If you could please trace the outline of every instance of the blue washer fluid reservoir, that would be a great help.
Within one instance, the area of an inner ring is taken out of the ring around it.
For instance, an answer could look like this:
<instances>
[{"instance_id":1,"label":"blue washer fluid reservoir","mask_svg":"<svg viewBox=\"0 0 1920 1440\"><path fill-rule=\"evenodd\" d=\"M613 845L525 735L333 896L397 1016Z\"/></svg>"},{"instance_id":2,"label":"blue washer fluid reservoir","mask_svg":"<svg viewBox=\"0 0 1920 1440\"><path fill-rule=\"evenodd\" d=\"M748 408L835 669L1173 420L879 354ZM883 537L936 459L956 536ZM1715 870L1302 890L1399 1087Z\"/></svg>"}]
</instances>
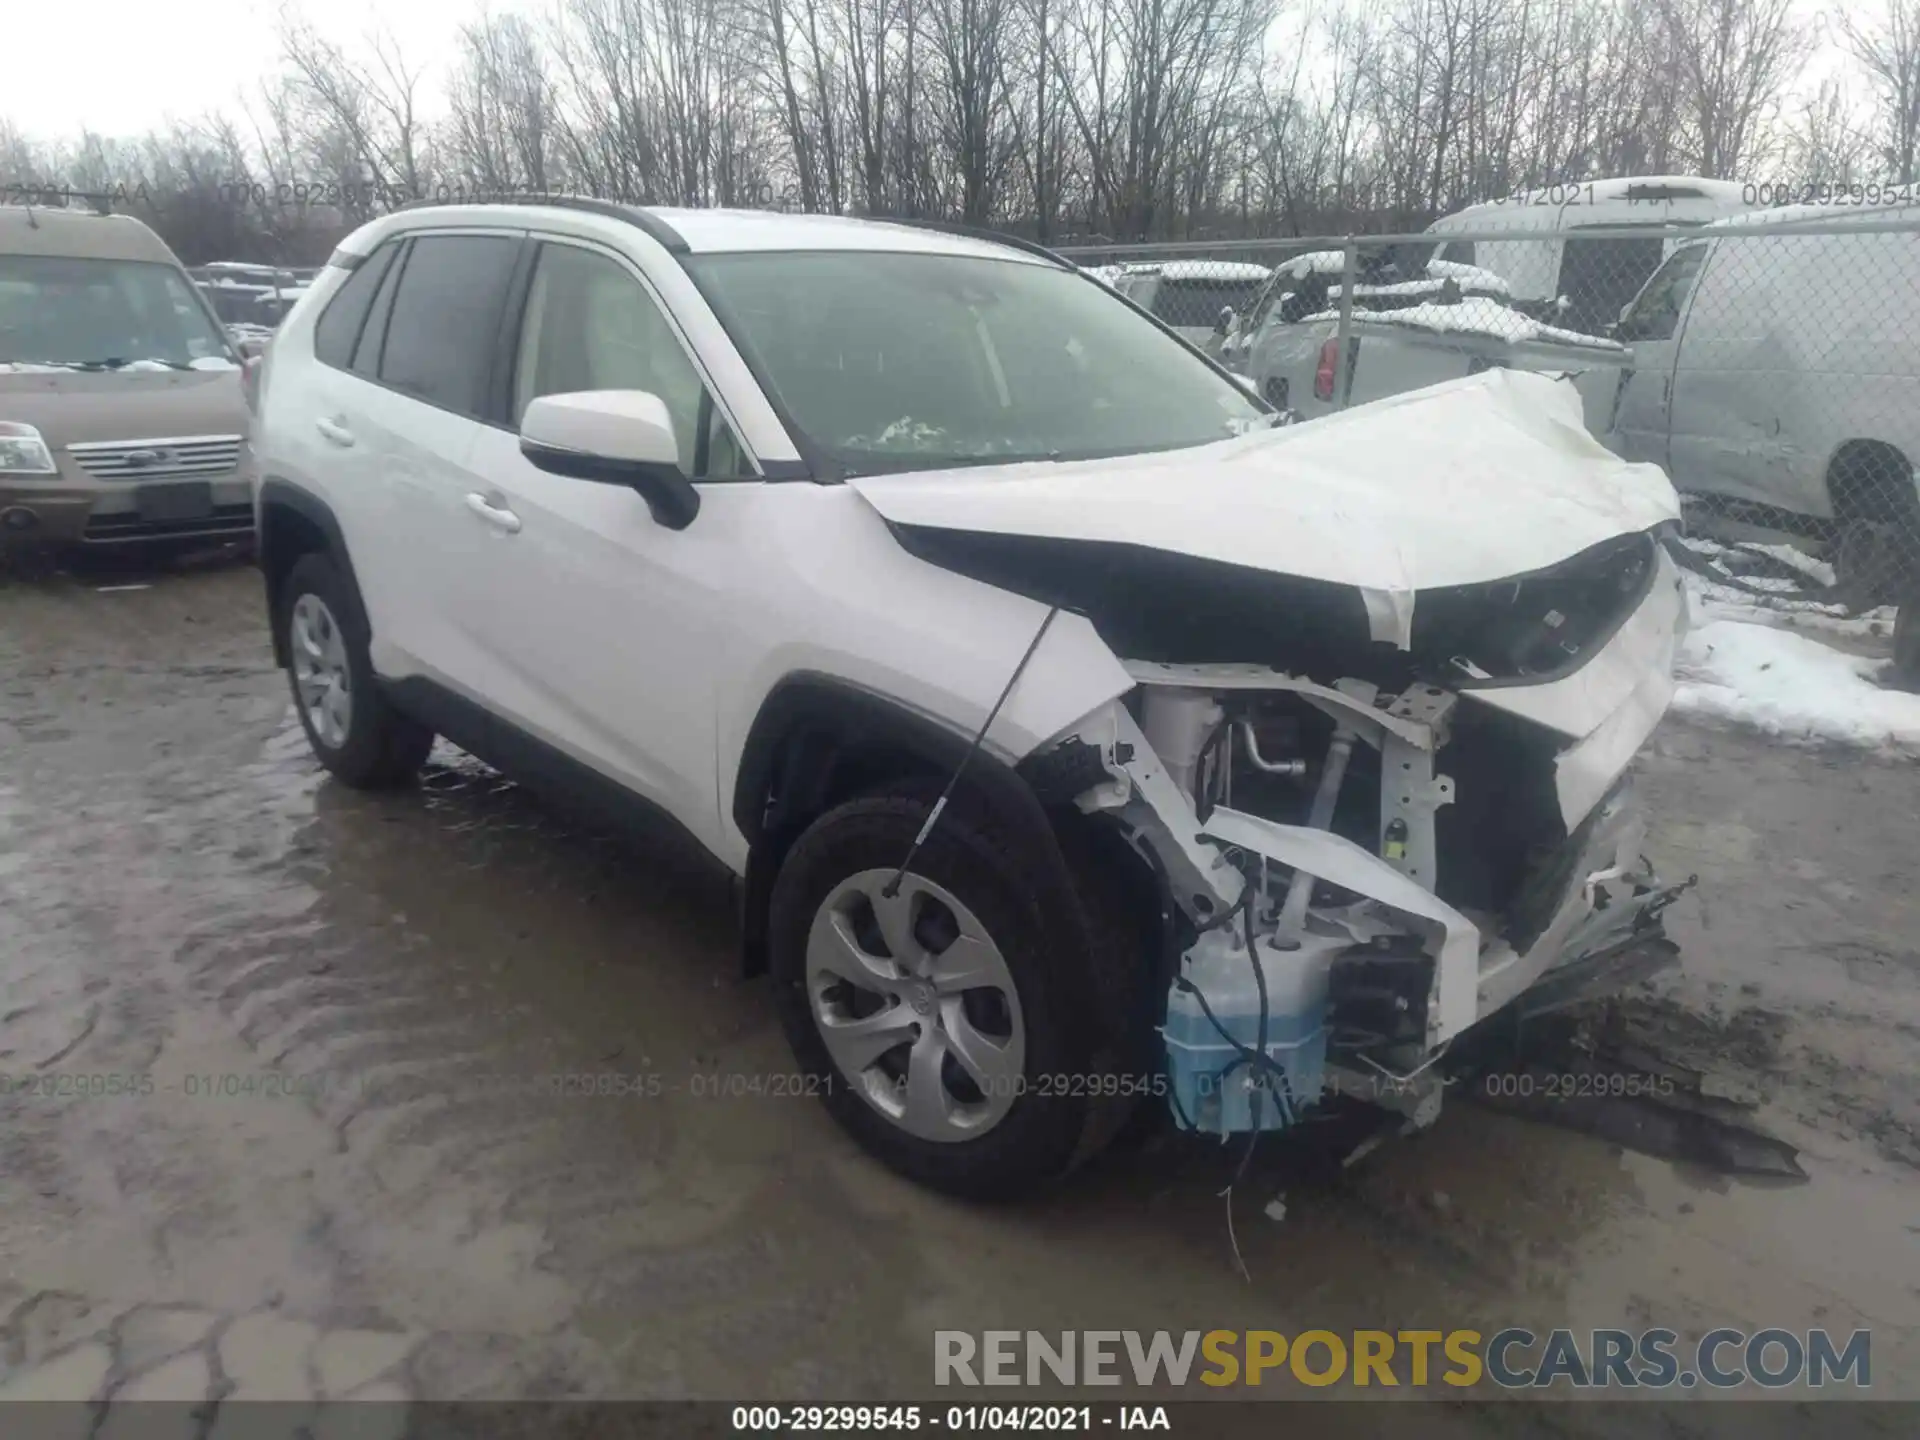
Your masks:
<instances>
[{"instance_id":1,"label":"blue washer fluid reservoir","mask_svg":"<svg viewBox=\"0 0 1920 1440\"><path fill-rule=\"evenodd\" d=\"M1260 999L1240 924L1205 931L1182 958L1181 976L1203 995L1220 1028L1203 1012L1196 996L1177 982L1170 988L1163 1034L1167 1048L1171 1108L1180 1127L1225 1137L1254 1129L1273 1130L1293 1123L1321 1094L1325 1058L1327 975L1333 955L1354 945L1352 938L1304 934L1293 949L1280 948L1270 933L1255 936L1268 996L1266 1052L1280 1072L1247 1063L1220 1031L1250 1051L1258 1042Z\"/></svg>"}]
</instances>

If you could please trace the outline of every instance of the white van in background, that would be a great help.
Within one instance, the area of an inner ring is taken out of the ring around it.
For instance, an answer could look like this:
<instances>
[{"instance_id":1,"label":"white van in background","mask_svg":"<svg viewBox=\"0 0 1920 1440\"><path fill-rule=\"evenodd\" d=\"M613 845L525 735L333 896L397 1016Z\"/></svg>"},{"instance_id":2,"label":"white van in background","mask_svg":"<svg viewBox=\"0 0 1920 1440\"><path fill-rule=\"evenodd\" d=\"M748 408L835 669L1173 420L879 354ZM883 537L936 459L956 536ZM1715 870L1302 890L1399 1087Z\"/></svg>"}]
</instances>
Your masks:
<instances>
[{"instance_id":1,"label":"white van in background","mask_svg":"<svg viewBox=\"0 0 1920 1440\"><path fill-rule=\"evenodd\" d=\"M1435 222L1426 232L1435 236L1511 229L1517 238L1497 241L1449 240L1441 245L1434 258L1477 265L1505 279L1515 305L1560 327L1596 335L1604 333L1672 247L1659 236L1570 238L1560 232L1580 229L1703 224L1758 209L1754 187L1737 182L1682 176L1651 176L1568 182L1469 207Z\"/></svg>"},{"instance_id":2,"label":"white van in background","mask_svg":"<svg viewBox=\"0 0 1920 1440\"><path fill-rule=\"evenodd\" d=\"M1803 537L1831 540L1841 581L1874 603L1899 603L1920 576L1920 502L1913 468L1920 457L1920 205L1871 208L1788 207L1706 228L1699 240L1680 244L1620 316L1615 337L1632 346L1632 367L1621 372L1603 440L1626 458L1660 463L1682 493L1713 498L1716 509ZM1863 221L1891 228L1857 234Z\"/></svg>"}]
</instances>

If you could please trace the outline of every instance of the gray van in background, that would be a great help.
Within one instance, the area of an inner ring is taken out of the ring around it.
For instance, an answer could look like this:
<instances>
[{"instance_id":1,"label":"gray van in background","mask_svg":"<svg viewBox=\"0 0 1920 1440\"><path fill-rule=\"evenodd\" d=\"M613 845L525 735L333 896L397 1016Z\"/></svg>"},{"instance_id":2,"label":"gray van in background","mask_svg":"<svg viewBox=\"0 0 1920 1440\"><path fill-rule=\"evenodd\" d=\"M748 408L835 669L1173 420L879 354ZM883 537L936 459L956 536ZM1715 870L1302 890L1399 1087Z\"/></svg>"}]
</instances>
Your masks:
<instances>
[{"instance_id":1,"label":"gray van in background","mask_svg":"<svg viewBox=\"0 0 1920 1440\"><path fill-rule=\"evenodd\" d=\"M1899 604L1920 580L1920 494L1916 494L1915 461L1920 458L1920 205L1872 208L1790 207L1712 225L1674 250L1621 313L1614 337L1632 348L1632 364L1620 374L1601 438L1625 458L1660 463L1682 493L1711 499L1714 509L1790 535L1829 543L1839 579L1864 603Z\"/></svg>"},{"instance_id":2,"label":"gray van in background","mask_svg":"<svg viewBox=\"0 0 1920 1440\"><path fill-rule=\"evenodd\" d=\"M0 549L30 544L99 546L246 539L253 533L253 480L241 362L224 327L172 252L152 230L132 217L47 208L0 207Z\"/></svg>"}]
</instances>

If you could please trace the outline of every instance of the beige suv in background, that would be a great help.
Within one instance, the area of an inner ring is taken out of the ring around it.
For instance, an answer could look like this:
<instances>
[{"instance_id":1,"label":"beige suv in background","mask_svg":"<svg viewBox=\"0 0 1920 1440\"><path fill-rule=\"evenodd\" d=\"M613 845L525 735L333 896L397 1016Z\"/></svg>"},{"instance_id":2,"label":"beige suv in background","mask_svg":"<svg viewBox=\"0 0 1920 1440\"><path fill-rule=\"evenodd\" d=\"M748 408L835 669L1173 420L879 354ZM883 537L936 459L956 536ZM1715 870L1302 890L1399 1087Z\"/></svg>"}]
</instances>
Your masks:
<instances>
[{"instance_id":1,"label":"beige suv in background","mask_svg":"<svg viewBox=\"0 0 1920 1440\"><path fill-rule=\"evenodd\" d=\"M151 229L132 217L40 208L0 207L0 550L26 545L99 546L245 539L253 534L253 477L240 361L226 332L173 253Z\"/></svg>"}]
</instances>

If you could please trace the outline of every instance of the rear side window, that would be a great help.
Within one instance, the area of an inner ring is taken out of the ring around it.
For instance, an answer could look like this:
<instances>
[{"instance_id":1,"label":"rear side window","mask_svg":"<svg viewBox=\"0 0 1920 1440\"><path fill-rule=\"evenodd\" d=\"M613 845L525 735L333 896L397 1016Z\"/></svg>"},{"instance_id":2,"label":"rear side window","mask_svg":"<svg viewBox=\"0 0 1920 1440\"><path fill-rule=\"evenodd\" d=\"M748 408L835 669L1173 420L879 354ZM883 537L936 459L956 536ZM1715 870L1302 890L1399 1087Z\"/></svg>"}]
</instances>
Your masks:
<instances>
[{"instance_id":1,"label":"rear side window","mask_svg":"<svg viewBox=\"0 0 1920 1440\"><path fill-rule=\"evenodd\" d=\"M406 251L403 244L396 243L394 256L381 280L354 349L350 368L355 373L377 383L382 349L395 294L406 266Z\"/></svg>"},{"instance_id":2,"label":"rear side window","mask_svg":"<svg viewBox=\"0 0 1920 1440\"><path fill-rule=\"evenodd\" d=\"M520 241L509 236L424 236L414 240L392 303L379 370L380 382L436 406L475 417L480 414L504 300Z\"/></svg>"},{"instance_id":3,"label":"rear side window","mask_svg":"<svg viewBox=\"0 0 1920 1440\"><path fill-rule=\"evenodd\" d=\"M315 326L314 351L316 359L338 368L347 368L381 280L399 248L399 241L390 241L379 248L353 271L328 304ZM221 310L223 320L243 318ZM248 294L249 301L262 292L254 291Z\"/></svg>"},{"instance_id":4,"label":"rear side window","mask_svg":"<svg viewBox=\"0 0 1920 1440\"><path fill-rule=\"evenodd\" d=\"M1264 279L1185 277L1170 279L1163 277L1152 299L1152 313L1170 326L1188 328L1211 327L1215 325L1223 308L1230 308L1243 315L1252 307L1265 283Z\"/></svg>"}]
</instances>

